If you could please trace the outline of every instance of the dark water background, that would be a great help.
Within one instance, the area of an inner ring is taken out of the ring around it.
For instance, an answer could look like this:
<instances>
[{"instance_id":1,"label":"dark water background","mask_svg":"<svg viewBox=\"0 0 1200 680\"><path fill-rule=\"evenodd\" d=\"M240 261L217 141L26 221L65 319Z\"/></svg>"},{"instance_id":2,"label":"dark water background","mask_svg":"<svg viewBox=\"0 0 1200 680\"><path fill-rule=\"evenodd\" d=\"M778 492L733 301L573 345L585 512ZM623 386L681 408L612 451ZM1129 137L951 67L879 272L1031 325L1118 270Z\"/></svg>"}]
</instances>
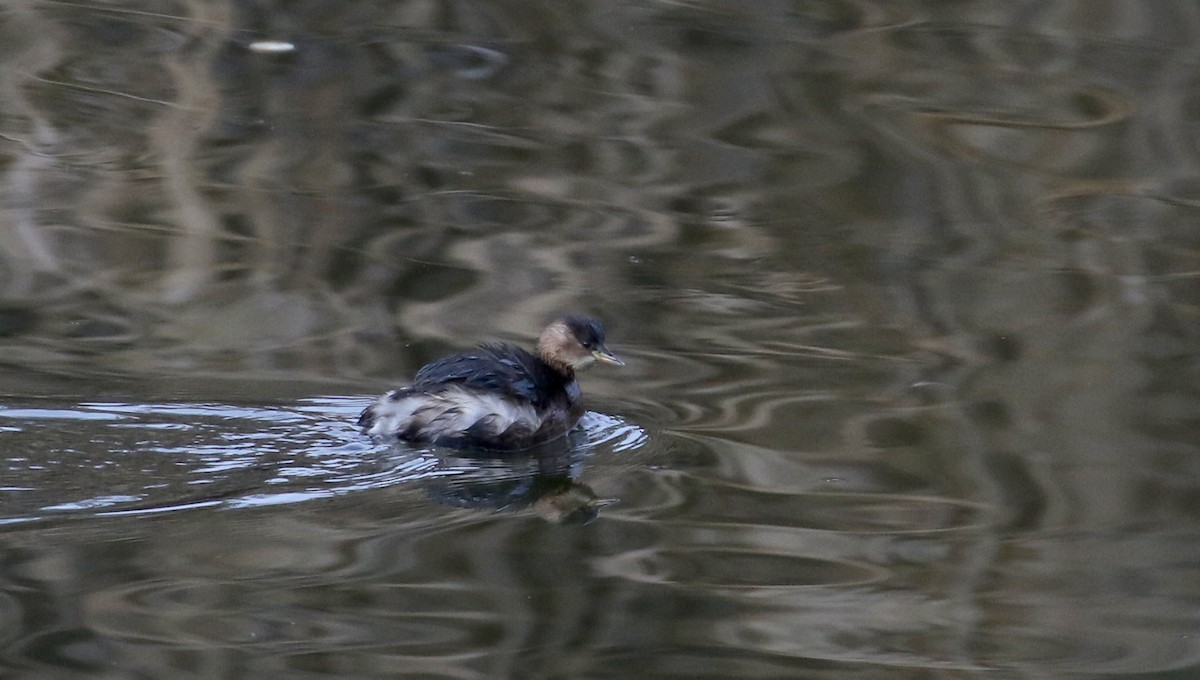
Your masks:
<instances>
[{"instance_id":1,"label":"dark water background","mask_svg":"<svg viewBox=\"0 0 1200 680\"><path fill-rule=\"evenodd\" d=\"M12 678L1147 678L1180 680L1200 676L1200 12L1193 2L426 0L362 2L74 2L6 0L0 10L0 672ZM600 316L627 368L585 374L586 426L557 457L492 461L371 444L350 422L368 400L435 356L488 339L529 343L552 313L573 308ZM572 508L599 513L589 524L561 522ZM263 51L261 40L290 41L290 52Z\"/></svg>"}]
</instances>

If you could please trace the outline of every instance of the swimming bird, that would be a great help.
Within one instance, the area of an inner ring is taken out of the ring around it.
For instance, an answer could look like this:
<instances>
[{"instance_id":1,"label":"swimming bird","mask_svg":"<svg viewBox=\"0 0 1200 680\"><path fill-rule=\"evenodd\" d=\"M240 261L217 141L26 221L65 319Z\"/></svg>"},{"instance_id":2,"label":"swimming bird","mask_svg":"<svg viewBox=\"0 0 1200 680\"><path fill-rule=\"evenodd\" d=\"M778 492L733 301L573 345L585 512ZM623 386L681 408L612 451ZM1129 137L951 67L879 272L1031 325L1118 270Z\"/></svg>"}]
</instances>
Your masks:
<instances>
[{"instance_id":1,"label":"swimming bird","mask_svg":"<svg viewBox=\"0 0 1200 680\"><path fill-rule=\"evenodd\" d=\"M588 316L571 314L555 319L540 333L535 354L507 343L486 344L473 351L440 359L420 368L410 386L389 391L361 413L357 423L365 433L376 437L459 448L507 451L526 449L557 438L574 428L584 412L576 372L598 363L621 366L625 363L605 347L605 331L599 322Z\"/></svg>"}]
</instances>

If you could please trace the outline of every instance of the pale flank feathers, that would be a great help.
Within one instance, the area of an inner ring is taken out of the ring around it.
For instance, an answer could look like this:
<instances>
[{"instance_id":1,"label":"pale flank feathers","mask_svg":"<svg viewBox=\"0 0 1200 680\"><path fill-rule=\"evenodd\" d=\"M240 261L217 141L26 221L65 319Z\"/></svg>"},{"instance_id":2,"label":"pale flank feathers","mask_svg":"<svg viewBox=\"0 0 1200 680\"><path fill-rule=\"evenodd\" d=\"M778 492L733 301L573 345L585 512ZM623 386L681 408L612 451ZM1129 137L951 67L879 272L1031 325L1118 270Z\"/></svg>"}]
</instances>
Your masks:
<instances>
[{"instance_id":1,"label":"pale flank feathers","mask_svg":"<svg viewBox=\"0 0 1200 680\"><path fill-rule=\"evenodd\" d=\"M373 421L366 434L378 436L394 435L398 431L409 431L418 439L429 439L441 433L462 433L484 420L493 435L502 434L515 425L530 432L537 431L543 420L530 403L519 403L496 394L472 391L455 386L449 386L435 393L416 393L393 401L393 392L382 395L372 407Z\"/></svg>"}]
</instances>

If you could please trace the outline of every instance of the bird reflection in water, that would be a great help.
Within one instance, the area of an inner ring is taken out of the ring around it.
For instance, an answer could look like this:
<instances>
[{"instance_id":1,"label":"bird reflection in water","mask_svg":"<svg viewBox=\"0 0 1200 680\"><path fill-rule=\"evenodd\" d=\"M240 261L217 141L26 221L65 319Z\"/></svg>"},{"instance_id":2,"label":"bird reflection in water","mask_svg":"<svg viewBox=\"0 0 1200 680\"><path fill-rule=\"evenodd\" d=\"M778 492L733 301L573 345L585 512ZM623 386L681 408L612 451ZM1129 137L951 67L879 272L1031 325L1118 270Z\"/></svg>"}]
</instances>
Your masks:
<instances>
[{"instance_id":1,"label":"bird reflection in water","mask_svg":"<svg viewBox=\"0 0 1200 680\"><path fill-rule=\"evenodd\" d=\"M438 456L440 473L427 476L426 486L431 496L440 503L456 507L505 512L517 512L530 509L544 520L559 524L585 524L594 520L604 508L616 503L616 498L600 498L589 485L577 481L591 448L586 431L579 430L571 433L566 437L529 450L497 456L493 451L453 450Z\"/></svg>"}]
</instances>

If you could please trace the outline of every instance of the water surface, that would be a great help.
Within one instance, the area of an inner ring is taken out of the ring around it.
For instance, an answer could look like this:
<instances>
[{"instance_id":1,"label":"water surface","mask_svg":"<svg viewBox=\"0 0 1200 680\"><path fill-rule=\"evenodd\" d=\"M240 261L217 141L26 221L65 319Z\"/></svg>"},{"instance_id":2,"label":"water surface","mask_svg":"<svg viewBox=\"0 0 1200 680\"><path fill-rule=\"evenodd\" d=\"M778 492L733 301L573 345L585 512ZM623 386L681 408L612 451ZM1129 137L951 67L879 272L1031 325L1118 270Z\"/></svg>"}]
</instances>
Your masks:
<instances>
[{"instance_id":1,"label":"water surface","mask_svg":"<svg viewBox=\"0 0 1200 680\"><path fill-rule=\"evenodd\" d=\"M1200 311L1196 111L1199 16L1189 3L615 2L94 3L34 0L0 3L0 585L0 664L6 677L337 678L629 678L876 678L1192 677L1200 671ZM434 357L483 341L531 342L546 319L564 309L596 314L627 367L582 376L589 416L556 451L502 460L371 442L352 426L360 408Z\"/></svg>"}]
</instances>

